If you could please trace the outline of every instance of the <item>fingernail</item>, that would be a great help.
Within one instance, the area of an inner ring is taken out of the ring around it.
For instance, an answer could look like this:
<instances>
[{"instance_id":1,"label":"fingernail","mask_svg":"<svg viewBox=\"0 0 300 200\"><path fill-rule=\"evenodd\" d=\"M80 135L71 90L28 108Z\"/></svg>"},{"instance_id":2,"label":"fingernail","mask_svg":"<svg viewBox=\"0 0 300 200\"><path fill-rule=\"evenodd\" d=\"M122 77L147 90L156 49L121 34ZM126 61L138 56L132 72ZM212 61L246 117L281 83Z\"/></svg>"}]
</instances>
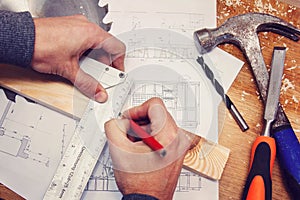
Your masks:
<instances>
[{"instance_id":1,"label":"fingernail","mask_svg":"<svg viewBox=\"0 0 300 200\"><path fill-rule=\"evenodd\" d=\"M107 96L108 97L106 92L102 91L98 92L97 92L94 97L97 102L103 103L107 100Z\"/></svg>"}]
</instances>

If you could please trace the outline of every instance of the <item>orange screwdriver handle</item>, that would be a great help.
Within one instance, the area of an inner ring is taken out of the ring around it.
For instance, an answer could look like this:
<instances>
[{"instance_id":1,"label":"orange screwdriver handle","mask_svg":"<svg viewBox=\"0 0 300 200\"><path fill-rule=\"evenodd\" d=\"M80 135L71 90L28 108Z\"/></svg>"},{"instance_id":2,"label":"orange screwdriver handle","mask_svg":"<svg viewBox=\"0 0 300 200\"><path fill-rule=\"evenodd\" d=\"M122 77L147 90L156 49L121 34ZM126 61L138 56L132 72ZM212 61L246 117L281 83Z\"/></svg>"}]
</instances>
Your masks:
<instances>
[{"instance_id":1,"label":"orange screwdriver handle","mask_svg":"<svg viewBox=\"0 0 300 200\"><path fill-rule=\"evenodd\" d=\"M252 147L251 152L251 156L249 172L245 186L242 198L244 200L272 200L272 183L271 176L275 158L276 154L276 146L274 138L263 136L259 136L255 141Z\"/></svg>"}]
</instances>

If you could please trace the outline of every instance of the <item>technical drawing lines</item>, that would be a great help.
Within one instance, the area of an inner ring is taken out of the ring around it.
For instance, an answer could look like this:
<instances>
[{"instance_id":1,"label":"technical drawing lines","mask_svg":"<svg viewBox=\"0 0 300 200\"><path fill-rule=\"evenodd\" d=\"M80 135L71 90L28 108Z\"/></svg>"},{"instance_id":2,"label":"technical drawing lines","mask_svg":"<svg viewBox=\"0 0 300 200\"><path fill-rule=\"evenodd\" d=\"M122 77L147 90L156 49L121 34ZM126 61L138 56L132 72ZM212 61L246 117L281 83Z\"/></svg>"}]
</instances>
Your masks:
<instances>
[{"instance_id":1,"label":"technical drawing lines","mask_svg":"<svg viewBox=\"0 0 300 200\"><path fill-rule=\"evenodd\" d=\"M183 32L192 31L199 28L199 27L203 27L204 19L204 15L199 13L191 13L173 12L157 12L157 14L161 16L161 23L160 27Z\"/></svg>"},{"instance_id":2,"label":"technical drawing lines","mask_svg":"<svg viewBox=\"0 0 300 200\"><path fill-rule=\"evenodd\" d=\"M203 27L204 23L204 15L199 13L172 12L160 11L156 12L152 11L127 11L109 10L109 14L114 22L116 22L115 18L116 19L121 19L126 15L127 22L129 27L133 30L145 27L152 23L147 20L151 18L155 24L153 24L154 27L159 28L171 30L184 33L187 32L191 32L199 28L199 27Z\"/></svg>"},{"instance_id":3,"label":"technical drawing lines","mask_svg":"<svg viewBox=\"0 0 300 200\"><path fill-rule=\"evenodd\" d=\"M129 50L126 56L128 58L150 59L166 60L173 60L194 59L195 57L195 50L192 45L180 44L172 44L171 42L167 41L159 41L159 44L151 43L146 43L144 39L140 38L136 39L134 38L129 40L127 46ZM150 46L155 46L155 49L154 47Z\"/></svg>"},{"instance_id":4,"label":"technical drawing lines","mask_svg":"<svg viewBox=\"0 0 300 200\"><path fill-rule=\"evenodd\" d=\"M115 192L119 192L118 188L116 184L114 174L109 172L110 173L104 173L100 175L97 175L91 176L85 189L85 191L98 191ZM202 177L198 175L183 169L180 174L178 180L178 181L175 192L179 192L200 191L202 188ZM113 169L109 166L103 166L103 169L108 169L109 171Z\"/></svg>"},{"instance_id":5,"label":"technical drawing lines","mask_svg":"<svg viewBox=\"0 0 300 200\"><path fill-rule=\"evenodd\" d=\"M196 129L200 122L200 114L196 111L200 110L200 102L198 101L200 98L200 82L179 81L177 82L159 82L135 81L131 92L128 99L130 101L129 105L135 106L139 105L153 97L159 97L164 101L165 105L170 113L172 115L179 126L185 129Z\"/></svg>"},{"instance_id":6,"label":"technical drawing lines","mask_svg":"<svg viewBox=\"0 0 300 200\"><path fill-rule=\"evenodd\" d=\"M70 133L74 132L76 121L55 112L45 107L39 105L35 103L29 102L24 98L16 94L15 102L9 99L0 88L0 155L10 160L21 159L19 162L32 162L41 164L48 168L50 164L56 163L56 161L49 158L56 152L60 152L60 156L62 156L70 137ZM55 120L57 120L57 124Z\"/></svg>"},{"instance_id":7,"label":"technical drawing lines","mask_svg":"<svg viewBox=\"0 0 300 200\"><path fill-rule=\"evenodd\" d=\"M200 191L202 187L202 183L201 176L195 174L188 171L182 170L179 177L176 189L176 192L181 192L196 191Z\"/></svg>"},{"instance_id":8,"label":"technical drawing lines","mask_svg":"<svg viewBox=\"0 0 300 200\"><path fill-rule=\"evenodd\" d=\"M9 111L11 106L12 106L13 102L12 101L8 101L6 105L5 107L4 105L4 110L0 119L0 127L2 128L4 121ZM0 131L0 136L1 134L1 129Z\"/></svg>"}]
</instances>

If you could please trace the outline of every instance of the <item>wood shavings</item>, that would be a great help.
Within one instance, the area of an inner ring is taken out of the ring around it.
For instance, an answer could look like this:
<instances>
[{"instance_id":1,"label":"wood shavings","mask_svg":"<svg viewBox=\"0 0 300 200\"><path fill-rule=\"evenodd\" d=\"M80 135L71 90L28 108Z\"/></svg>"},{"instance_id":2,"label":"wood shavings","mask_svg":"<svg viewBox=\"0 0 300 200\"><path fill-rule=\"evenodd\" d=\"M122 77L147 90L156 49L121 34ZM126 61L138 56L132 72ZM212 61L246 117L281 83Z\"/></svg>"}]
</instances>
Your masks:
<instances>
[{"instance_id":1,"label":"wood shavings","mask_svg":"<svg viewBox=\"0 0 300 200\"><path fill-rule=\"evenodd\" d=\"M264 8L262 0L256 0L255 3L255 7L258 11L259 12L263 12L264 10Z\"/></svg>"},{"instance_id":2,"label":"wood shavings","mask_svg":"<svg viewBox=\"0 0 300 200\"><path fill-rule=\"evenodd\" d=\"M226 0L225 3L225 5L229 7L230 6L239 6L243 3L242 2L241 0Z\"/></svg>"},{"instance_id":3,"label":"wood shavings","mask_svg":"<svg viewBox=\"0 0 300 200\"><path fill-rule=\"evenodd\" d=\"M271 3L269 3L266 7L266 9L269 13L276 12L278 11L272 7Z\"/></svg>"},{"instance_id":4,"label":"wood shavings","mask_svg":"<svg viewBox=\"0 0 300 200\"><path fill-rule=\"evenodd\" d=\"M261 100L260 99L260 93L256 90L257 99Z\"/></svg>"},{"instance_id":5,"label":"wood shavings","mask_svg":"<svg viewBox=\"0 0 300 200\"><path fill-rule=\"evenodd\" d=\"M292 98L295 103L299 103L299 101L295 96L294 94L292 97Z\"/></svg>"},{"instance_id":6,"label":"wood shavings","mask_svg":"<svg viewBox=\"0 0 300 200\"><path fill-rule=\"evenodd\" d=\"M233 0L226 0L225 5L228 6L232 6L233 4Z\"/></svg>"},{"instance_id":7,"label":"wood shavings","mask_svg":"<svg viewBox=\"0 0 300 200\"><path fill-rule=\"evenodd\" d=\"M290 102L289 101L287 98L284 102L285 106L286 105Z\"/></svg>"},{"instance_id":8,"label":"wood shavings","mask_svg":"<svg viewBox=\"0 0 300 200\"><path fill-rule=\"evenodd\" d=\"M295 89L295 85L293 84L292 83L288 78L284 78L281 89L282 92L286 92L287 90L292 89L294 90Z\"/></svg>"},{"instance_id":9,"label":"wood shavings","mask_svg":"<svg viewBox=\"0 0 300 200\"><path fill-rule=\"evenodd\" d=\"M292 97L292 99L296 105L295 108L295 110L298 110L299 105L299 101L294 94Z\"/></svg>"},{"instance_id":10,"label":"wood shavings","mask_svg":"<svg viewBox=\"0 0 300 200\"><path fill-rule=\"evenodd\" d=\"M240 96L242 96L241 100L244 101L245 101L245 96L249 96L250 94L245 91L242 91L242 95Z\"/></svg>"},{"instance_id":11,"label":"wood shavings","mask_svg":"<svg viewBox=\"0 0 300 200\"><path fill-rule=\"evenodd\" d=\"M242 96L249 95L251 95L245 91L242 91Z\"/></svg>"},{"instance_id":12,"label":"wood shavings","mask_svg":"<svg viewBox=\"0 0 300 200\"><path fill-rule=\"evenodd\" d=\"M298 68L300 68L300 66L292 66L292 67L285 69L289 71L290 71L294 70ZM292 60L292 62L293 62L293 61Z\"/></svg>"}]
</instances>

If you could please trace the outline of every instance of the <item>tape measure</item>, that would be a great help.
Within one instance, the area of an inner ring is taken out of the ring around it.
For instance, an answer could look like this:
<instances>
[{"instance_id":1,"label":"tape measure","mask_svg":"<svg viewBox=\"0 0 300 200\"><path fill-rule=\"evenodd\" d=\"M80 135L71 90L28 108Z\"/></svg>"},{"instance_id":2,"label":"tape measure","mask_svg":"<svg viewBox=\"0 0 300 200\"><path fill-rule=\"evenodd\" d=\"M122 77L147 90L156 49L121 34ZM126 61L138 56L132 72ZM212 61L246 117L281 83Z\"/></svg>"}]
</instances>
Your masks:
<instances>
[{"instance_id":1,"label":"tape measure","mask_svg":"<svg viewBox=\"0 0 300 200\"><path fill-rule=\"evenodd\" d=\"M105 151L106 139L104 129L104 123L111 118L118 116L126 100L131 87L131 82L125 73L113 68L106 66L99 66L99 62L86 58L80 65L86 67L97 66L97 71L101 73L97 78L104 87L106 86L109 97L108 102L101 104L91 100L90 100L84 113L79 123L76 128L74 133L61 161L47 190L44 196L44 200L63 199L80 199L87 183L102 151ZM96 74L90 74L94 76Z\"/></svg>"}]
</instances>

